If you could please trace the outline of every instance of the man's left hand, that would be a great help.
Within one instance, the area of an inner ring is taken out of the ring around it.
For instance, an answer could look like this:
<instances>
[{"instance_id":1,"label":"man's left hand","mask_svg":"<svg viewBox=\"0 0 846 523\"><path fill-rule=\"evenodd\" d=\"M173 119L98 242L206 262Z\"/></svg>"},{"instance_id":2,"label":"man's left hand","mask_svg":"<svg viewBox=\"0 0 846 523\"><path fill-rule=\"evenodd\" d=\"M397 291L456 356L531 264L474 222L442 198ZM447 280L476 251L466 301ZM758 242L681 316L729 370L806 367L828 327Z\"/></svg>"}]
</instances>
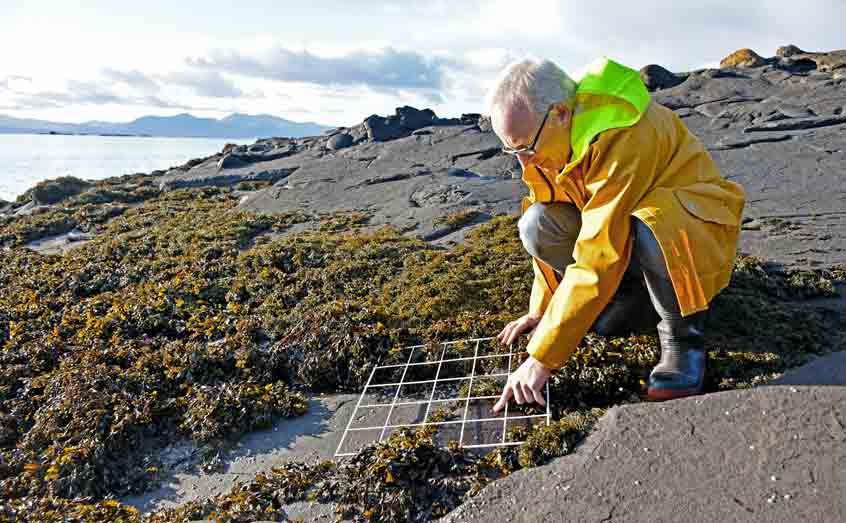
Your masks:
<instances>
[{"instance_id":1,"label":"man's left hand","mask_svg":"<svg viewBox=\"0 0 846 523\"><path fill-rule=\"evenodd\" d=\"M545 405L545 400L541 391L552 373L552 370L546 367L531 355L515 372L510 375L501 395L492 411L497 414L507 403L512 396L518 404L538 402L541 406Z\"/></svg>"}]
</instances>

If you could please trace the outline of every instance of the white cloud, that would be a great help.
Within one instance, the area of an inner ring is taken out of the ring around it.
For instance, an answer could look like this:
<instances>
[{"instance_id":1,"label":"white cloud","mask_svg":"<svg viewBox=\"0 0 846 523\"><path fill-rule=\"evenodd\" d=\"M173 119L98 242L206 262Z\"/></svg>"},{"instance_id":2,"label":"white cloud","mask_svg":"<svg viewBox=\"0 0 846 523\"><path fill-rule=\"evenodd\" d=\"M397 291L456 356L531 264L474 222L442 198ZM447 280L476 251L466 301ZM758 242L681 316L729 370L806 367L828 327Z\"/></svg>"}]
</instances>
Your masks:
<instances>
[{"instance_id":1,"label":"white cloud","mask_svg":"<svg viewBox=\"0 0 846 523\"><path fill-rule=\"evenodd\" d=\"M268 11L267 17L249 16L234 21L202 3L210 16L198 25L194 14L201 4L167 10L167 31L158 24L134 22L101 11L97 28L90 25L90 9L77 15L75 8L46 20L36 16L0 22L0 47L13 51L0 55L0 69L11 76L0 77L0 108L16 108L17 115L51 119L59 115L76 115L76 120L149 111L161 114L179 109L221 117L224 111L261 112L285 116L287 111L328 124L352 124L373 113L388 114L398 105L429 106L443 116L483 111L484 94L502 66L528 54L554 60L571 74L603 54L636 68L655 62L676 72L716 65L720 59L740 47L751 47L763 56L772 56L778 46L792 43L813 51L843 47L841 25L846 16L846 4L838 0L808 0L800 6L785 0L701 0L697 3L681 2L614 0L593 3L544 0L517 2L501 0L412 0L401 3L371 0L352 7L333 1L332 8L302 4Z\"/></svg>"}]
</instances>

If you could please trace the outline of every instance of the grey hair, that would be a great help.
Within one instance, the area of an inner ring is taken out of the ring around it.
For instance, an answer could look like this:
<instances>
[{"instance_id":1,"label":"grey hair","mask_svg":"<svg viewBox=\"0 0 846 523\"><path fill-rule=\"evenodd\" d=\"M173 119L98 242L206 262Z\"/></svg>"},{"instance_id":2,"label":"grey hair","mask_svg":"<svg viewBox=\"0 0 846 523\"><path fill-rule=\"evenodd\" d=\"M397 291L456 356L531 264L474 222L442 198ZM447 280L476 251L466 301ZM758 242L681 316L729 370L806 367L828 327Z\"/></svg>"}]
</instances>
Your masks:
<instances>
[{"instance_id":1,"label":"grey hair","mask_svg":"<svg viewBox=\"0 0 846 523\"><path fill-rule=\"evenodd\" d=\"M536 115L543 115L553 103L568 101L575 96L576 88L576 82L555 64L549 60L538 60L531 57L524 60L512 63L503 70L492 88L489 92L487 104L490 114L495 121L501 119L493 117L500 114L502 110L517 101L523 101Z\"/></svg>"}]
</instances>

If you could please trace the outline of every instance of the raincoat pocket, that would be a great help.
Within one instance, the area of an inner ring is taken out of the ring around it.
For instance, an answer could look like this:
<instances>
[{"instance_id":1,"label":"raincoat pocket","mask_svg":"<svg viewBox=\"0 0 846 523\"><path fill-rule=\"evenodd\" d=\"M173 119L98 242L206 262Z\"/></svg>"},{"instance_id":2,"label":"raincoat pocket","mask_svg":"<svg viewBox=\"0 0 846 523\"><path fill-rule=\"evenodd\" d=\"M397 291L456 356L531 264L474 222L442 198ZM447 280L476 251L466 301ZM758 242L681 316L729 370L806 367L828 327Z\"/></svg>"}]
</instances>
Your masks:
<instances>
[{"instance_id":1,"label":"raincoat pocket","mask_svg":"<svg viewBox=\"0 0 846 523\"><path fill-rule=\"evenodd\" d=\"M732 227L739 227L742 218L741 213L744 201L743 197L717 184L711 183L698 183L687 186L674 188L673 192L680 203L689 213L702 220Z\"/></svg>"}]
</instances>

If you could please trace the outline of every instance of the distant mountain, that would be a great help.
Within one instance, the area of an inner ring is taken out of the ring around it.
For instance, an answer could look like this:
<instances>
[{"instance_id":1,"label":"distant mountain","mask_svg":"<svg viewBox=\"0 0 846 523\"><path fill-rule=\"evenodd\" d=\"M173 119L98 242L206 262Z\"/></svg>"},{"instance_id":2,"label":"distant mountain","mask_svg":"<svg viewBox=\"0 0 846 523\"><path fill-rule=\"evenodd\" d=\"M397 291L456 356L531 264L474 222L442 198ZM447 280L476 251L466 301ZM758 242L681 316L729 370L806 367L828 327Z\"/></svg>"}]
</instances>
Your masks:
<instances>
[{"instance_id":1,"label":"distant mountain","mask_svg":"<svg viewBox=\"0 0 846 523\"><path fill-rule=\"evenodd\" d=\"M126 123L93 121L77 124L28 119L22 119L0 115L0 133L46 134L50 133L71 134L143 135L165 137L252 138L269 137L273 136L298 137L319 135L329 127L310 122L295 122L269 115L250 115L234 113L222 119L200 118L184 113L173 116L145 116Z\"/></svg>"}]
</instances>

